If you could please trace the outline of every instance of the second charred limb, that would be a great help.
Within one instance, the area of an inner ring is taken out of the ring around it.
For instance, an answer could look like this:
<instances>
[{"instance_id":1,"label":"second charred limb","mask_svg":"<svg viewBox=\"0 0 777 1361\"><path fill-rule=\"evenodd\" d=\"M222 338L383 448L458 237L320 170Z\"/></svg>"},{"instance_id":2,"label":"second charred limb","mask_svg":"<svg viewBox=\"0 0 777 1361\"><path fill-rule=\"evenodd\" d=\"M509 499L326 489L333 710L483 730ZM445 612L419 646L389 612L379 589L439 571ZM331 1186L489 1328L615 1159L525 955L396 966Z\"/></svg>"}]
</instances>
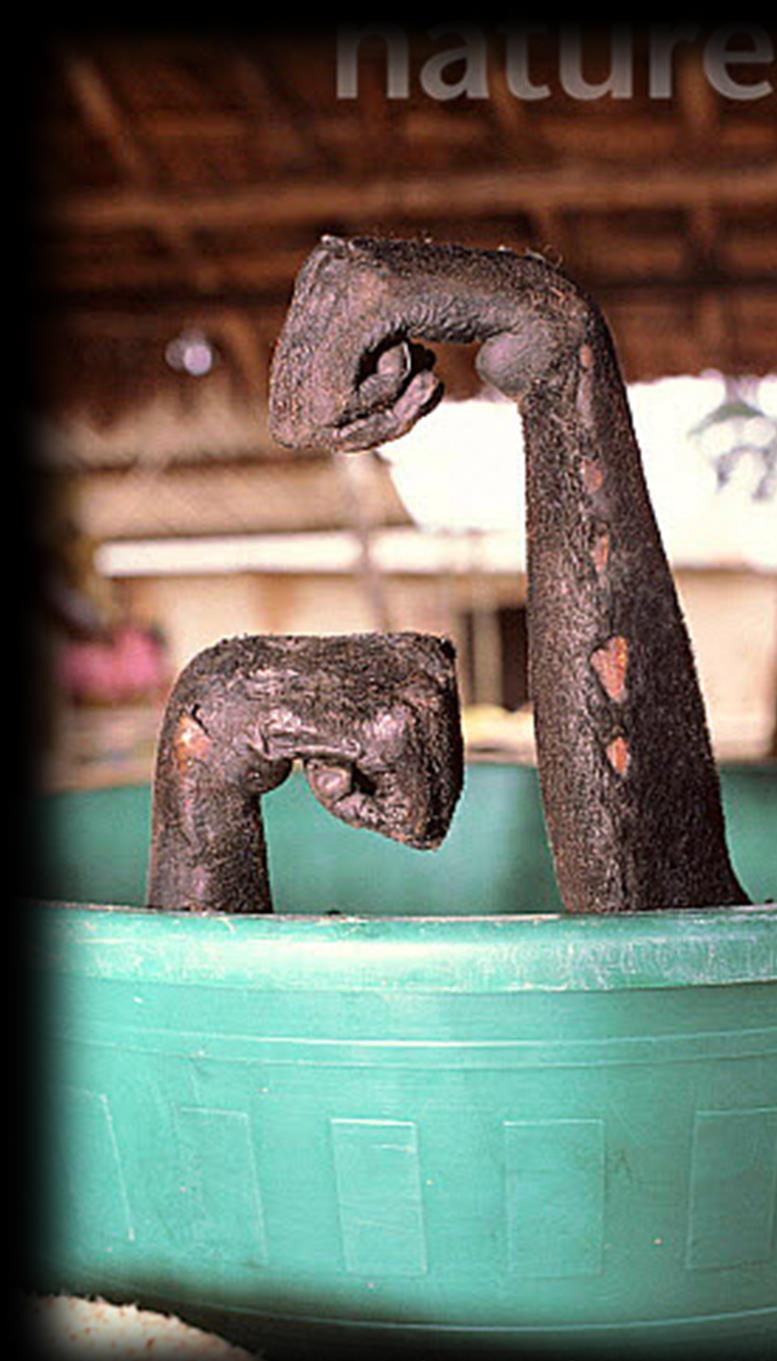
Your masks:
<instances>
[{"instance_id":1,"label":"second charred limb","mask_svg":"<svg viewBox=\"0 0 777 1361\"><path fill-rule=\"evenodd\" d=\"M446 640L406 633L323 637L251 637L228 640L202 652L182 672L167 705L157 755L148 897L150 906L182 910L265 912L273 910L260 799L286 779L295 760L300 760L312 793L329 812L352 826L369 829L419 849L434 849L445 836L462 784L462 751L452 646Z\"/></svg>"}]
</instances>

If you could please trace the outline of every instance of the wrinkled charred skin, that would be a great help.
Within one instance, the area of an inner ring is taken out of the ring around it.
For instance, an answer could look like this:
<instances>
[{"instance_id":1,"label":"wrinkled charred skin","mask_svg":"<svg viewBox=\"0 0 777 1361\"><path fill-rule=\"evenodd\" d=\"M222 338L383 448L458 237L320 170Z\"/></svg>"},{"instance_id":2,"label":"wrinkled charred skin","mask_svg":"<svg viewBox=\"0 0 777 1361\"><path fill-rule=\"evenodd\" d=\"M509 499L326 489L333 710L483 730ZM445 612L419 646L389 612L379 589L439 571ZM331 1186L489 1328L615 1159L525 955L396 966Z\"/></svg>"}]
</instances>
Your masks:
<instances>
[{"instance_id":1,"label":"wrinkled charred skin","mask_svg":"<svg viewBox=\"0 0 777 1361\"><path fill-rule=\"evenodd\" d=\"M517 401L524 427L527 467L528 607L531 689L543 801L560 893L570 912L602 912L738 904L748 900L729 863L717 776L690 644L648 496L623 383L607 326L596 304L564 274L537 256L412 241L324 237L298 275L291 307L277 346L271 376L271 431L279 443L351 451L395 440L435 406L443 392L424 341L481 342L476 364L483 378Z\"/></svg>"},{"instance_id":2,"label":"wrinkled charred skin","mask_svg":"<svg viewBox=\"0 0 777 1361\"><path fill-rule=\"evenodd\" d=\"M260 799L286 779L295 760L300 760L311 791L328 811L352 826L371 830L418 849L434 849L444 839L462 783L462 754L453 646L446 640L413 633L319 637L249 637L227 640L199 654L180 675L166 708L157 754L148 903L158 908L256 913L272 910Z\"/></svg>"}]
</instances>

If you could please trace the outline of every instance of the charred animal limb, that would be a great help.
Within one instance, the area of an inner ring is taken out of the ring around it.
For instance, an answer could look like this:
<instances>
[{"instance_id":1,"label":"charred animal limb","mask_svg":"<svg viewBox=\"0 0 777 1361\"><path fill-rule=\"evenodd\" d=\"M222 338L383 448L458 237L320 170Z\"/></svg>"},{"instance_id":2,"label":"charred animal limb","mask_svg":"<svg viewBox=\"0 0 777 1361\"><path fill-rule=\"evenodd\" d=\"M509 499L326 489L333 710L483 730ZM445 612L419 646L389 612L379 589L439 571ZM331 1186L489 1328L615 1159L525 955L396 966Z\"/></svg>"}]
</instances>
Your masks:
<instances>
[{"instance_id":1,"label":"charred animal limb","mask_svg":"<svg viewBox=\"0 0 777 1361\"><path fill-rule=\"evenodd\" d=\"M462 753L453 646L446 640L413 633L316 637L245 637L225 641L198 654L181 673L167 705L157 752L148 901L155 908L261 913L273 910L260 798L286 780L295 760L301 760L310 790L327 810L353 827L367 828L421 850L436 848L446 833L462 784Z\"/></svg>"},{"instance_id":2,"label":"charred animal limb","mask_svg":"<svg viewBox=\"0 0 777 1361\"><path fill-rule=\"evenodd\" d=\"M647 491L623 382L607 326L596 304L569 278L538 256L417 241L324 237L300 272L271 373L271 431L281 444L358 450L398 438L439 401L442 390L422 341L482 342L476 361L480 375L518 403L524 427L527 468L528 607L530 680L544 808L561 896L571 912L604 912L744 903L748 900L729 863L718 783L690 644Z\"/></svg>"}]
</instances>

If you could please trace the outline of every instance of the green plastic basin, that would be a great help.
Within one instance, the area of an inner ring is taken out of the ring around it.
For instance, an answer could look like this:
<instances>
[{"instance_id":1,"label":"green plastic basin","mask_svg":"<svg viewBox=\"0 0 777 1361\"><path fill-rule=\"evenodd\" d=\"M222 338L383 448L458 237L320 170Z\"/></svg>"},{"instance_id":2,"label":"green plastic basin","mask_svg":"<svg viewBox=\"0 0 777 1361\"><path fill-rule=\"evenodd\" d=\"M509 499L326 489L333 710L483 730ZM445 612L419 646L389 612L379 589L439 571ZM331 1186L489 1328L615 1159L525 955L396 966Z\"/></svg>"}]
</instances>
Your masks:
<instances>
[{"instance_id":1,"label":"green plastic basin","mask_svg":"<svg viewBox=\"0 0 777 1361\"><path fill-rule=\"evenodd\" d=\"M471 770L458 828L470 851L451 850L466 885L441 866L453 915L426 914L422 878L411 915L360 915L343 889L344 915L282 914L267 918L194 917L127 907L38 904L31 940L42 983L40 1022L45 1039L46 1223L36 1268L38 1288L96 1292L166 1308L273 1355L298 1338L313 1346L436 1350L447 1344L474 1354L603 1354L773 1356L777 1350L777 907L579 919L528 911L519 871L509 912L502 861L488 869L499 835L512 820L516 779L529 798L534 773L493 781L486 767ZM138 832L125 810L92 860L123 865L122 839ZM48 805L49 831L78 821L72 805ZM403 894L413 890L413 868L436 858L403 855ZM747 855L768 867L769 845L739 855L736 864L748 882ZM308 827L301 818L296 861L306 861ZM349 846L371 841L345 829ZM365 874L362 897L379 889Z\"/></svg>"}]
</instances>

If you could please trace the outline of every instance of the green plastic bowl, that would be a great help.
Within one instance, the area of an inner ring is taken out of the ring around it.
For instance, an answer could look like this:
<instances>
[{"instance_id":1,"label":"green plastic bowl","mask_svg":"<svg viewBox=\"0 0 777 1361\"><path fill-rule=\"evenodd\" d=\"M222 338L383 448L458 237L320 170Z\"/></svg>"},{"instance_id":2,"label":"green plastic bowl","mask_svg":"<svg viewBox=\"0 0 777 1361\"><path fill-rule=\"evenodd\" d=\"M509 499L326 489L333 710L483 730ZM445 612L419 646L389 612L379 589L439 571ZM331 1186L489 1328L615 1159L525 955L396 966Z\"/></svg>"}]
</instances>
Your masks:
<instances>
[{"instance_id":1,"label":"green plastic bowl","mask_svg":"<svg viewBox=\"0 0 777 1361\"><path fill-rule=\"evenodd\" d=\"M578 919L496 907L488 894L489 825L476 835L489 780L475 769L460 820L482 884L464 913L458 879L446 885L454 915L423 916L423 887L414 916L280 915L268 918L197 917L129 908L39 905L32 940L42 979L46 1067L45 1127L53 1139L45 1189L49 1215L36 1267L38 1288L98 1293L168 1309L272 1355L299 1337L313 1345L437 1349L448 1343L472 1353L602 1354L773 1356L777 1347L777 907ZM126 816L116 823L110 854L119 867ZM62 802L48 830L76 815ZM371 839L345 831L354 847Z\"/></svg>"}]
</instances>

